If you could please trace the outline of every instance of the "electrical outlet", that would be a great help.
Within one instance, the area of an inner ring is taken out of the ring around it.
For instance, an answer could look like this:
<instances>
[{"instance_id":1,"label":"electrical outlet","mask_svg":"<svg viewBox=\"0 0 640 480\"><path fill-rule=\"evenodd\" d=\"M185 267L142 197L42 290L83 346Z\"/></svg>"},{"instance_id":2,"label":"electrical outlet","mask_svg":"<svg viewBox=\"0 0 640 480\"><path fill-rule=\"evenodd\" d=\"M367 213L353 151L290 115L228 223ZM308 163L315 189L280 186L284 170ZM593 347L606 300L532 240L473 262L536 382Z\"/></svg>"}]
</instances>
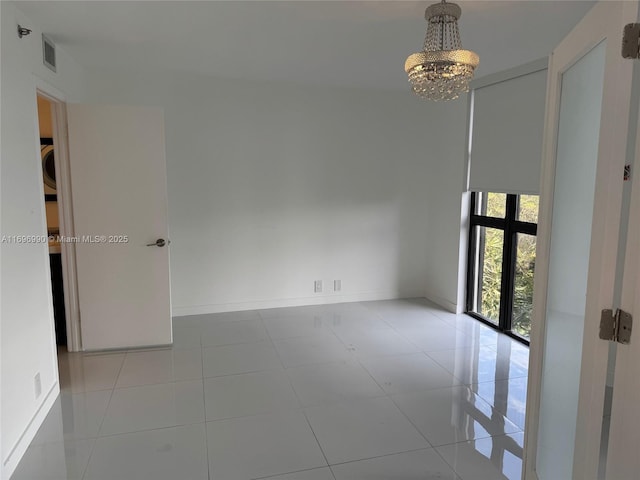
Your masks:
<instances>
[{"instance_id":1,"label":"electrical outlet","mask_svg":"<svg viewBox=\"0 0 640 480\"><path fill-rule=\"evenodd\" d=\"M323 288L322 281L323 280L317 280L315 281L314 282L314 293L322 293Z\"/></svg>"},{"instance_id":2,"label":"electrical outlet","mask_svg":"<svg viewBox=\"0 0 640 480\"><path fill-rule=\"evenodd\" d=\"M40 372L39 372L35 375L34 380L34 386L35 398L38 399L41 394L42 389Z\"/></svg>"},{"instance_id":3,"label":"electrical outlet","mask_svg":"<svg viewBox=\"0 0 640 480\"><path fill-rule=\"evenodd\" d=\"M339 280L334 280L334 291L337 292L341 291L341 280L337 279Z\"/></svg>"}]
</instances>

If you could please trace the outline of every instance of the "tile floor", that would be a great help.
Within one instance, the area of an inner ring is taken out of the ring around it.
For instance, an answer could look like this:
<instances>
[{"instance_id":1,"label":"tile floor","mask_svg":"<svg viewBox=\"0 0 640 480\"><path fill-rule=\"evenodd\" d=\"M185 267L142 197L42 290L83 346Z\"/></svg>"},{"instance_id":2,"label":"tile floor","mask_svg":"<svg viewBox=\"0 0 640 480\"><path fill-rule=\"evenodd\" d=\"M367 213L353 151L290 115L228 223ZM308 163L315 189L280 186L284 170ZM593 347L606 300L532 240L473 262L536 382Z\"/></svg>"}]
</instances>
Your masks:
<instances>
[{"instance_id":1,"label":"tile floor","mask_svg":"<svg viewBox=\"0 0 640 480\"><path fill-rule=\"evenodd\" d=\"M164 349L97 354L59 354L61 394L14 474L13 479L167 480L334 480L423 479L477 480L520 479L529 349L467 316L450 314L422 299L287 308L174 318L174 347Z\"/></svg>"}]
</instances>

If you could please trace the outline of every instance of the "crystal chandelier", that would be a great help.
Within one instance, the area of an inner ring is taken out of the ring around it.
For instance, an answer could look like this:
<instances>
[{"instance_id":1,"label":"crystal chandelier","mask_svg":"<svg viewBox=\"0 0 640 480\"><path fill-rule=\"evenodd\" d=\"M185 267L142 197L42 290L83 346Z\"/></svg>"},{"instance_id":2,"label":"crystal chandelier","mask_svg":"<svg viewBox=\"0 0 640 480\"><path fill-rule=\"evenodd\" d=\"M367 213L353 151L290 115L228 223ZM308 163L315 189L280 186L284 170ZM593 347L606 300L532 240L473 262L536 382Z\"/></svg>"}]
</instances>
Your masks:
<instances>
[{"instance_id":1,"label":"crystal chandelier","mask_svg":"<svg viewBox=\"0 0 640 480\"><path fill-rule=\"evenodd\" d=\"M431 100L450 100L458 98L460 94L469 90L469 83L479 62L479 58L477 54L471 51L462 49L458 25L458 20L461 15L461 8L456 4L443 2L430 5L425 12L425 18L428 24L424 43L423 51L410 55L405 62L405 71L408 75L413 91L420 97Z\"/></svg>"}]
</instances>

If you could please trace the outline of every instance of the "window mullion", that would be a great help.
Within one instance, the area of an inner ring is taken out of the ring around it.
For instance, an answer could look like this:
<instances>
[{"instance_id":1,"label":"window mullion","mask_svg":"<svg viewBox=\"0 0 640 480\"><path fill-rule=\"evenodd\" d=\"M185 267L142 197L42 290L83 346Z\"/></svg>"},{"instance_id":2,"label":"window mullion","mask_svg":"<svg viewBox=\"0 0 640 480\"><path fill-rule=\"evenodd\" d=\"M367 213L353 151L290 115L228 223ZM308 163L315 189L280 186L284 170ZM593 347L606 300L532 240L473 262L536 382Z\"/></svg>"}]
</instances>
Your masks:
<instances>
[{"instance_id":1,"label":"window mullion","mask_svg":"<svg viewBox=\"0 0 640 480\"><path fill-rule=\"evenodd\" d=\"M516 242L516 231L515 227L517 212L517 203L518 199L517 195L507 195L507 202L505 220L505 226L503 251L500 315L499 324L501 329L505 331L511 330L514 289L516 253L517 255Z\"/></svg>"},{"instance_id":2,"label":"window mullion","mask_svg":"<svg viewBox=\"0 0 640 480\"><path fill-rule=\"evenodd\" d=\"M476 229L472 220L472 216L470 216L469 235L469 242L467 256L467 280L466 303L466 310L471 312L474 308L474 305L476 293L475 279L477 274L477 269L478 267L475 260L477 254L476 239ZM476 192L471 192L471 212L474 212L476 207Z\"/></svg>"},{"instance_id":3,"label":"window mullion","mask_svg":"<svg viewBox=\"0 0 640 480\"><path fill-rule=\"evenodd\" d=\"M476 215L471 215L471 222L470 222L472 226L481 226L503 230L505 230L507 223L505 219L498 218L494 217L488 217Z\"/></svg>"},{"instance_id":4,"label":"window mullion","mask_svg":"<svg viewBox=\"0 0 640 480\"><path fill-rule=\"evenodd\" d=\"M514 223L514 230L518 233L524 233L530 235L537 236L537 224L530 223L526 222L516 221Z\"/></svg>"}]
</instances>

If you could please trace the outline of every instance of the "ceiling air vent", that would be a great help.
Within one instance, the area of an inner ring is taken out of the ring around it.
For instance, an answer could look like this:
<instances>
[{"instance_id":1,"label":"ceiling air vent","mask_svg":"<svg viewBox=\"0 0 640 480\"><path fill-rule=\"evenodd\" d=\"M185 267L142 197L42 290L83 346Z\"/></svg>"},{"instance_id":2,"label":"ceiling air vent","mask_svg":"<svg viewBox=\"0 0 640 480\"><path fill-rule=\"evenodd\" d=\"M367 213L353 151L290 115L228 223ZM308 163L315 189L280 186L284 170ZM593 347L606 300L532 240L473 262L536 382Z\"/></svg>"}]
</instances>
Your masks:
<instances>
[{"instance_id":1,"label":"ceiling air vent","mask_svg":"<svg viewBox=\"0 0 640 480\"><path fill-rule=\"evenodd\" d=\"M43 33L42 37L43 53L43 64L56 73L56 50L55 45L52 40L47 37Z\"/></svg>"}]
</instances>

